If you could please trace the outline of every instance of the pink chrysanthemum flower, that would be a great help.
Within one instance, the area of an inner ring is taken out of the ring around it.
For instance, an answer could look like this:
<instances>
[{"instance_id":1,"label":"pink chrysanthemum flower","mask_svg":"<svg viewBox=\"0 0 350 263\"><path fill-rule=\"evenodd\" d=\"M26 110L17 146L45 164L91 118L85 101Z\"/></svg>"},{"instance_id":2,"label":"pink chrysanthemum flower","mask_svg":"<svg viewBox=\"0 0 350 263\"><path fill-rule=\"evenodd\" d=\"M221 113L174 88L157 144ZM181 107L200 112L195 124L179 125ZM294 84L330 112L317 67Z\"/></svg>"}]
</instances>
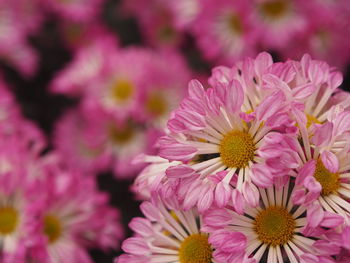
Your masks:
<instances>
[{"instance_id":1,"label":"pink chrysanthemum flower","mask_svg":"<svg viewBox=\"0 0 350 263\"><path fill-rule=\"evenodd\" d=\"M138 262L149 263L154 262L171 263L179 263L196 262L207 263L216 262L212 257L213 250L208 241L208 235L200 230L202 223L202 218L195 209L185 211L178 207L177 203L173 202L169 205L157 199L156 204L146 201L141 204L141 209L146 218L134 218L129 225L131 229L135 232L135 236L127 239L123 243L122 248L127 254L122 255L116 259L115 263Z\"/></svg>"},{"instance_id":2,"label":"pink chrysanthemum flower","mask_svg":"<svg viewBox=\"0 0 350 263\"><path fill-rule=\"evenodd\" d=\"M70 168L92 173L101 172L112 169L117 177L128 177L133 175L143 167L143 164L131 165L133 158L139 154L145 152L151 154L156 154L155 150L152 146L156 141L158 137L162 135L159 130L150 128L145 129L142 123L136 122L130 119L125 119L119 120L113 115L106 113L100 109L95 108L83 113L77 111L68 112L58 124L55 135L55 145L58 151L64 156L69 156L69 158L63 160Z\"/></svg>"},{"instance_id":3,"label":"pink chrysanthemum flower","mask_svg":"<svg viewBox=\"0 0 350 263\"><path fill-rule=\"evenodd\" d=\"M251 14L252 23L254 24L254 28L258 37L260 45L267 49L279 50L292 41L294 37L304 31L306 26L306 19L301 11L297 1L283 0L253 0L253 11Z\"/></svg>"},{"instance_id":4,"label":"pink chrysanthemum flower","mask_svg":"<svg viewBox=\"0 0 350 263\"><path fill-rule=\"evenodd\" d=\"M227 0L208 0L204 1L200 1L200 11L193 23L192 30L199 46L206 58L213 60L218 60L223 63L231 63L236 60L248 55L255 55L256 51L255 37L251 22L249 15L251 13L250 4L246 1L234 1L234 2Z\"/></svg>"},{"instance_id":5,"label":"pink chrysanthemum flower","mask_svg":"<svg viewBox=\"0 0 350 263\"><path fill-rule=\"evenodd\" d=\"M264 53L259 56L255 62L248 60L246 66L256 65L256 72L241 73L236 76L228 76L229 69L218 68L211 80L212 88L205 90L198 81L191 81L189 87L189 95L174 112L168 123L170 135L160 140L160 156L172 161L181 161L185 164L172 167L166 170L167 176L182 199L186 209L197 204L200 211L207 209L215 199L221 206L226 204L232 191L237 202L246 201L252 206L258 205L259 195L256 186L268 186L272 184L272 171L265 163L261 146L270 132L278 130L282 132L288 128L290 124L285 105L285 97L281 91L270 89L264 89L261 78L272 65L271 57ZM233 190L230 186L231 181L237 173L237 188ZM230 80L224 80L227 76Z\"/></svg>"},{"instance_id":6,"label":"pink chrysanthemum flower","mask_svg":"<svg viewBox=\"0 0 350 263\"><path fill-rule=\"evenodd\" d=\"M350 55L349 48L350 42L348 37L350 25L349 19L350 9L347 1L325 1L314 0L310 1L301 1L297 3L303 10L304 16L307 20L307 25L305 29L302 33L295 35L295 39L285 46L283 49L282 55L286 58L296 58L301 57L305 52L309 53L314 57L318 59L324 60L332 65L344 70L348 62Z\"/></svg>"},{"instance_id":7,"label":"pink chrysanthemum flower","mask_svg":"<svg viewBox=\"0 0 350 263\"><path fill-rule=\"evenodd\" d=\"M181 0L177 1L159 0L127 0L123 2L123 15L128 14L136 18L141 29L141 33L146 41L153 46L167 49L177 47L182 42L184 29L191 23L198 12L198 4L197 0Z\"/></svg>"},{"instance_id":8,"label":"pink chrysanthemum flower","mask_svg":"<svg viewBox=\"0 0 350 263\"><path fill-rule=\"evenodd\" d=\"M115 40L107 35L102 35L94 38L90 43L86 43L87 39L84 42L84 46L81 46L76 52L73 61L66 67L56 75L51 84L51 90L56 93L60 93L72 96L79 96L83 95L91 84L99 80L106 69L106 65L110 64L115 57L118 48Z\"/></svg>"},{"instance_id":9,"label":"pink chrysanthemum flower","mask_svg":"<svg viewBox=\"0 0 350 263\"><path fill-rule=\"evenodd\" d=\"M39 190L33 198L41 203L40 219L43 241L40 248L42 252L35 255L41 255L40 262L54 263L59 262L92 262L88 254L87 249L92 246L107 249L116 247L122 235L122 229L119 223L119 211L108 206L108 195L98 192L94 177L82 176L81 174L64 170L57 167L50 167L51 174L46 174L46 178L41 178L41 183L38 183ZM39 258L34 258L34 260L39 260Z\"/></svg>"},{"instance_id":10,"label":"pink chrysanthemum flower","mask_svg":"<svg viewBox=\"0 0 350 263\"><path fill-rule=\"evenodd\" d=\"M36 242L37 238L36 231L38 230L38 226L35 220L38 215L39 204L31 201L31 190L33 186L29 177L27 165L29 156L25 150L20 139L18 141L16 136L6 136L1 135L0 168L0 254L1 262L5 263L18 262L22 263L26 262L26 256L30 247ZM30 235L31 240L27 240Z\"/></svg>"},{"instance_id":11,"label":"pink chrysanthemum flower","mask_svg":"<svg viewBox=\"0 0 350 263\"><path fill-rule=\"evenodd\" d=\"M307 135L302 137L302 141L305 151L298 151L300 170L296 172L292 171L291 175L296 177L296 184L299 189L295 193L294 202L298 204L303 204L307 205L317 200L322 207L324 211L320 210L318 215L322 216L325 211L337 214L343 217L346 224L349 224L350 206L349 201L350 193L349 189L350 185L349 177L350 163L347 157L350 149L350 145L347 137L350 131L350 112L346 111L338 113L336 106L328 116L328 121L321 125L316 126L310 140L305 126L300 126L302 133ZM299 143L295 138L295 146Z\"/></svg>"},{"instance_id":12,"label":"pink chrysanthemum flower","mask_svg":"<svg viewBox=\"0 0 350 263\"><path fill-rule=\"evenodd\" d=\"M318 207L316 206L309 209L303 206L294 206L292 200L291 195L293 192L293 184L289 182L282 187L270 187L266 189L259 189L261 200L258 207L245 207L242 214L238 214L229 207L220 209L214 208L208 211L204 217L205 227L202 229L210 232L209 240L215 249L214 258L221 262L245 262L250 263L265 262L275 262L279 263L288 262L335 262L330 256L339 253L339 246L335 243L328 240L324 235L332 231L324 229L338 225L339 218L328 214L324 218L320 218L316 212ZM317 223L320 225L317 229L313 228Z\"/></svg>"}]
</instances>

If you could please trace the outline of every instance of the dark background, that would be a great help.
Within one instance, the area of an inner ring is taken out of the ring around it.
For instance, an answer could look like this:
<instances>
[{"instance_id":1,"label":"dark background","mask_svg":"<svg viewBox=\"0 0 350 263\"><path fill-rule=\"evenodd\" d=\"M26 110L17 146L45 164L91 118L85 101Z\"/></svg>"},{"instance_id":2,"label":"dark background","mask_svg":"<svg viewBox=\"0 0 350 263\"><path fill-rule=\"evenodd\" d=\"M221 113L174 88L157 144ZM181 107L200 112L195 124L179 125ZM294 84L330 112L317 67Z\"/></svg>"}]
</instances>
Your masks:
<instances>
[{"instance_id":1,"label":"dark background","mask_svg":"<svg viewBox=\"0 0 350 263\"><path fill-rule=\"evenodd\" d=\"M14 94L22 110L24 116L34 121L47 135L50 138L55 121L58 119L65 110L76 105L79 102L60 95L54 95L48 92L47 88L55 73L65 67L72 60L72 55L69 50L65 49L57 27L59 19L52 17L43 26L41 32L30 39L31 45L36 48L40 55L40 67L36 75L30 79L25 79L15 70L7 66L0 60L0 69ZM111 201L112 205L120 209L122 214L122 222L125 227L126 237L132 234L127 226L132 217L142 215L138 209L139 202L137 202L129 191L131 181L116 181L111 173L98 175L98 182L101 190L109 192L111 196ZM107 1L101 17L112 31L116 33L122 46L135 45L144 45L140 36L139 29L135 20L118 16L118 7L119 1ZM205 73L209 73L211 66L201 58L193 40L189 35L180 50L186 57L190 67L195 70ZM108 262L112 262L115 257L121 253L120 251L110 251L106 252L95 250L90 252L95 261L101 263ZM350 82L350 67L348 67L344 77L343 89L349 90ZM271 51L274 55L278 61L278 55Z\"/></svg>"}]
</instances>

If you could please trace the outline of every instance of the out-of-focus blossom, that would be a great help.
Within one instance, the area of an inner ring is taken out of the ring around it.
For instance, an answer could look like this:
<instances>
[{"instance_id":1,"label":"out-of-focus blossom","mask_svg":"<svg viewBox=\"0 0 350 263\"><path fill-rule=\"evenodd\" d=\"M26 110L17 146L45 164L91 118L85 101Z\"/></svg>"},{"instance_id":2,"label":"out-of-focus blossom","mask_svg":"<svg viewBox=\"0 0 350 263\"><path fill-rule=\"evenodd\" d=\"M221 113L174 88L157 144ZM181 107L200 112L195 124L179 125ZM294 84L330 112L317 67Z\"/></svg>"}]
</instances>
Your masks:
<instances>
[{"instance_id":1,"label":"out-of-focus blossom","mask_svg":"<svg viewBox=\"0 0 350 263\"><path fill-rule=\"evenodd\" d=\"M57 262L93 262L88 254L87 249L93 247L99 247L105 249L116 248L123 232L119 222L119 212L108 205L108 196L104 193L98 191L94 177L88 176L75 172L60 168L55 164L50 166L46 167L47 173L44 178L41 178L37 184L37 192L30 197L40 204L40 216L39 218L41 242L37 246L33 252L33 260L41 260L40 262L56 263Z\"/></svg>"},{"instance_id":2,"label":"out-of-focus blossom","mask_svg":"<svg viewBox=\"0 0 350 263\"><path fill-rule=\"evenodd\" d=\"M315 58L326 61L333 66L336 66L342 70L347 66L350 55L349 47L350 43L349 37L350 31L350 20L349 22L350 8L347 1L325 1L313 0L311 1L301 1L297 3L302 7L302 9L307 25L305 26L305 30L294 36L294 40L288 43L281 54L286 58L293 58L297 59L305 53L309 53Z\"/></svg>"},{"instance_id":3,"label":"out-of-focus blossom","mask_svg":"<svg viewBox=\"0 0 350 263\"><path fill-rule=\"evenodd\" d=\"M27 40L29 36L37 32L42 20L42 15L39 8L39 4L37 0L16 0L12 1L2 0L0 2L0 59L17 69L19 72L25 76L30 76L34 74L37 68L38 60L37 53Z\"/></svg>"},{"instance_id":4,"label":"out-of-focus blossom","mask_svg":"<svg viewBox=\"0 0 350 263\"><path fill-rule=\"evenodd\" d=\"M150 45L161 48L176 48L184 41L184 32L189 26L197 15L200 7L198 0L181 0L177 1L165 0L153 0L149 1L145 0L129 0L123 2L123 14L131 15L136 18L141 29L141 34Z\"/></svg>"},{"instance_id":5,"label":"out-of-focus blossom","mask_svg":"<svg viewBox=\"0 0 350 263\"><path fill-rule=\"evenodd\" d=\"M202 218L195 209L184 211L178 205L176 201L170 204L166 204L159 200L154 203L146 201L141 204L141 209L146 218L136 217L130 222L129 226L135 233L134 237L129 238L123 242L122 249L127 253L122 255L114 261L120 263L133 262L162 262L166 263L175 262L217 262L212 260L212 248L208 241L208 235L201 231L202 222Z\"/></svg>"},{"instance_id":6,"label":"out-of-focus blossom","mask_svg":"<svg viewBox=\"0 0 350 263\"><path fill-rule=\"evenodd\" d=\"M58 149L72 158L68 161L71 165L100 171L111 167L118 176L125 177L133 174L144 165L131 165L132 159L138 154L145 152L149 154L154 154L156 149L152 147L156 140L163 132L162 130L171 111L182 97L183 92L190 75L182 59L174 53L166 52L158 54L150 50L137 48L121 49L117 50L111 45L104 46L105 42L100 45L93 45L90 49L80 53L76 60L55 79L52 87L54 91L81 97L80 113L70 113L60 123L57 127L55 144ZM86 67L82 70L81 63ZM73 136L66 136L72 132ZM109 55L108 50L113 50ZM91 57L91 63L88 62Z\"/></svg>"},{"instance_id":7,"label":"out-of-focus blossom","mask_svg":"<svg viewBox=\"0 0 350 263\"><path fill-rule=\"evenodd\" d=\"M204 1L200 1L201 5L199 14L193 22L192 30L194 34L199 47L203 53L205 57L211 60L226 64L231 63L246 56L257 54L256 43L256 38L254 34L253 26L250 19L251 7L248 1L237 1L221 0L217 1L213 0L206 0Z\"/></svg>"}]
</instances>

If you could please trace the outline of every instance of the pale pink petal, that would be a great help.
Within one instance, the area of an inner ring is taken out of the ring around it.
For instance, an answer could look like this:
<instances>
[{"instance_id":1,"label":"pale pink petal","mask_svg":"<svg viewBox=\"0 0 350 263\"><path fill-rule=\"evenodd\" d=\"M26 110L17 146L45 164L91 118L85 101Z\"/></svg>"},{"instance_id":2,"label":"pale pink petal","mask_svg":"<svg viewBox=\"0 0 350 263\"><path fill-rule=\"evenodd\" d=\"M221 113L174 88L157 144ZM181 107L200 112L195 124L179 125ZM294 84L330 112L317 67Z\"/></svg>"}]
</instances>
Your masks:
<instances>
[{"instance_id":1,"label":"pale pink petal","mask_svg":"<svg viewBox=\"0 0 350 263\"><path fill-rule=\"evenodd\" d=\"M144 255L149 253L149 248L144 238L132 237L125 240L122 245L122 249L126 252L131 254L140 255Z\"/></svg>"},{"instance_id":2,"label":"pale pink petal","mask_svg":"<svg viewBox=\"0 0 350 263\"><path fill-rule=\"evenodd\" d=\"M240 192L236 189L235 188L232 192L232 201L234 210L239 214L243 214L245 205L245 201L243 196L241 192Z\"/></svg>"},{"instance_id":3,"label":"pale pink petal","mask_svg":"<svg viewBox=\"0 0 350 263\"><path fill-rule=\"evenodd\" d=\"M331 213L327 211L325 211L323 221L321 222L321 226L329 228L334 228L344 223L344 218L341 216L337 214Z\"/></svg>"},{"instance_id":4,"label":"pale pink petal","mask_svg":"<svg viewBox=\"0 0 350 263\"><path fill-rule=\"evenodd\" d=\"M321 159L325 167L332 173L336 173L339 169L339 163L338 159L335 154L329 151L323 151L321 155Z\"/></svg>"},{"instance_id":5,"label":"pale pink petal","mask_svg":"<svg viewBox=\"0 0 350 263\"><path fill-rule=\"evenodd\" d=\"M216 187L215 192L215 200L218 207L224 207L228 202L230 198L232 193L232 189L230 185L226 182L225 181L221 181Z\"/></svg>"},{"instance_id":6,"label":"pale pink petal","mask_svg":"<svg viewBox=\"0 0 350 263\"><path fill-rule=\"evenodd\" d=\"M327 145L330 141L332 137L333 131L333 123L329 122L328 122L317 128L316 129L312 138L312 142L316 145L320 147Z\"/></svg>"},{"instance_id":7,"label":"pale pink petal","mask_svg":"<svg viewBox=\"0 0 350 263\"><path fill-rule=\"evenodd\" d=\"M245 181L243 184L242 189L242 193L245 199L250 206L255 207L259 204L259 192L257 188L251 182Z\"/></svg>"},{"instance_id":8,"label":"pale pink petal","mask_svg":"<svg viewBox=\"0 0 350 263\"><path fill-rule=\"evenodd\" d=\"M314 228L320 225L324 217L324 212L321 206L317 204L312 204L307 210L307 221L309 226Z\"/></svg>"},{"instance_id":9,"label":"pale pink petal","mask_svg":"<svg viewBox=\"0 0 350 263\"><path fill-rule=\"evenodd\" d=\"M149 220L139 217L135 217L137 218L133 218L131 222L130 221L129 226L133 231L142 236L148 236L152 234L153 232L152 226Z\"/></svg>"},{"instance_id":10,"label":"pale pink petal","mask_svg":"<svg viewBox=\"0 0 350 263\"><path fill-rule=\"evenodd\" d=\"M186 165L176 165L178 166L173 166L169 167L166 171L166 176L169 178L185 178L190 176L194 174L195 172L192 168Z\"/></svg>"}]
</instances>

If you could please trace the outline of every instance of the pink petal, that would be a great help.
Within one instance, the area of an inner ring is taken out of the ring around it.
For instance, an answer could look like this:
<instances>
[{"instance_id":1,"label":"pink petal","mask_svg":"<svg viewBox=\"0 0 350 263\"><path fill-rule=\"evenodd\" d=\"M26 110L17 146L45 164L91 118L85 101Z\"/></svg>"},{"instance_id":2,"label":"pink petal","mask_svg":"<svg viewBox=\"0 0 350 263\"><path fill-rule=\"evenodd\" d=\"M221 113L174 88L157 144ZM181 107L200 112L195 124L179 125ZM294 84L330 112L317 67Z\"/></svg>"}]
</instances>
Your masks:
<instances>
[{"instance_id":1,"label":"pink petal","mask_svg":"<svg viewBox=\"0 0 350 263\"><path fill-rule=\"evenodd\" d=\"M234 210L239 214L243 214L245 205L245 201L243 195L236 189L235 188L232 192L232 201Z\"/></svg>"},{"instance_id":2,"label":"pink petal","mask_svg":"<svg viewBox=\"0 0 350 263\"><path fill-rule=\"evenodd\" d=\"M240 83L236 80L232 80L227 87L226 102L227 107L232 111L230 112L235 112L239 111L243 103L244 98L244 94L243 89Z\"/></svg>"},{"instance_id":3,"label":"pink petal","mask_svg":"<svg viewBox=\"0 0 350 263\"><path fill-rule=\"evenodd\" d=\"M344 218L341 216L337 214L331 213L327 211L325 211L324 216L324 218L322 222L321 221L321 226L329 228L334 228L344 223Z\"/></svg>"},{"instance_id":4,"label":"pink petal","mask_svg":"<svg viewBox=\"0 0 350 263\"><path fill-rule=\"evenodd\" d=\"M330 141L332 137L333 131L333 123L329 122L326 122L326 123L321 126L320 126L315 130L314 135L312 138L312 142L317 146L322 147L329 144Z\"/></svg>"},{"instance_id":5,"label":"pink petal","mask_svg":"<svg viewBox=\"0 0 350 263\"><path fill-rule=\"evenodd\" d=\"M229 184L223 181L221 181L217 186L215 190L215 200L218 207L225 207L228 202L231 196L232 190L232 189Z\"/></svg>"},{"instance_id":6,"label":"pink petal","mask_svg":"<svg viewBox=\"0 0 350 263\"><path fill-rule=\"evenodd\" d=\"M251 170L250 175L251 178L254 184L260 187L264 187L265 188L271 186L273 183L273 177L271 173L266 166L267 165L259 164L254 164Z\"/></svg>"},{"instance_id":7,"label":"pink petal","mask_svg":"<svg viewBox=\"0 0 350 263\"><path fill-rule=\"evenodd\" d=\"M142 236L150 236L153 232L152 226L149 220L139 217L135 217L137 218L133 218L129 224L129 226L133 231Z\"/></svg>"},{"instance_id":8,"label":"pink petal","mask_svg":"<svg viewBox=\"0 0 350 263\"><path fill-rule=\"evenodd\" d=\"M201 213L209 209L213 202L214 196L213 187L209 185L206 185L205 188L202 189L197 205L198 205L198 211Z\"/></svg>"},{"instance_id":9,"label":"pink petal","mask_svg":"<svg viewBox=\"0 0 350 263\"><path fill-rule=\"evenodd\" d=\"M142 212L148 219L152 221L156 221L160 218L159 213L159 209L150 202L148 201L144 201L140 206L140 208Z\"/></svg>"},{"instance_id":10,"label":"pink petal","mask_svg":"<svg viewBox=\"0 0 350 263\"><path fill-rule=\"evenodd\" d=\"M308 254L304 253L306 254L302 254L300 257L300 263L319 263L318 257L312 254L306 253Z\"/></svg>"},{"instance_id":11,"label":"pink petal","mask_svg":"<svg viewBox=\"0 0 350 263\"><path fill-rule=\"evenodd\" d=\"M257 108L256 111L256 115L258 120L267 120L267 119L275 114L281 109L282 103L285 99L284 94L280 91L278 91L273 94L265 99L261 103Z\"/></svg>"},{"instance_id":12,"label":"pink petal","mask_svg":"<svg viewBox=\"0 0 350 263\"><path fill-rule=\"evenodd\" d=\"M232 232L225 236L224 242L222 244L220 248L221 250L226 251L230 253L240 252L245 250L247 243L247 239L245 235L243 233L239 232Z\"/></svg>"},{"instance_id":13,"label":"pink petal","mask_svg":"<svg viewBox=\"0 0 350 263\"><path fill-rule=\"evenodd\" d=\"M173 161L176 160L185 161L189 160L195 156L197 152L196 148L191 146L178 143L174 143L174 144L163 145L160 147L159 154L160 157Z\"/></svg>"},{"instance_id":14,"label":"pink petal","mask_svg":"<svg viewBox=\"0 0 350 263\"><path fill-rule=\"evenodd\" d=\"M314 193L320 193L322 189L322 187L320 183L316 180L314 176L309 176L305 178L304 183L305 188L308 189L309 192Z\"/></svg>"},{"instance_id":15,"label":"pink petal","mask_svg":"<svg viewBox=\"0 0 350 263\"><path fill-rule=\"evenodd\" d=\"M192 168L186 165L176 165L178 166L173 166L168 168L166 171L166 176L169 178L185 178L190 176L194 174L195 172Z\"/></svg>"},{"instance_id":16,"label":"pink petal","mask_svg":"<svg viewBox=\"0 0 350 263\"><path fill-rule=\"evenodd\" d=\"M339 253L340 252L340 248L334 243L324 240L317 240L313 245L313 246L317 251L321 255L327 256L331 255L335 255Z\"/></svg>"},{"instance_id":17,"label":"pink petal","mask_svg":"<svg viewBox=\"0 0 350 263\"><path fill-rule=\"evenodd\" d=\"M339 169L339 162L337 157L336 156L336 155L329 151L323 151L321 155L321 159L325 167L332 173L336 173Z\"/></svg>"},{"instance_id":18,"label":"pink petal","mask_svg":"<svg viewBox=\"0 0 350 263\"><path fill-rule=\"evenodd\" d=\"M303 185L305 178L308 177L313 176L314 173L316 169L316 161L314 160L310 160L303 166L299 172L299 173L296 178L295 184L298 185Z\"/></svg>"},{"instance_id":19,"label":"pink petal","mask_svg":"<svg viewBox=\"0 0 350 263\"><path fill-rule=\"evenodd\" d=\"M250 206L255 207L259 204L259 192L257 188L251 182L245 181L243 184L242 189L242 193L245 199Z\"/></svg>"},{"instance_id":20,"label":"pink petal","mask_svg":"<svg viewBox=\"0 0 350 263\"><path fill-rule=\"evenodd\" d=\"M149 253L149 248L146 242L143 238L136 237L132 237L125 240L122 245L122 249L126 252L131 254L140 255L144 255Z\"/></svg>"},{"instance_id":21,"label":"pink petal","mask_svg":"<svg viewBox=\"0 0 350 263\"><path fill-rule=\"evenodd\" d=\"M309 226L314 228L320 225L324 217L324 212L321 206L317 204L313 204L315 205L311 205L307 210L307 221Z\"/></svg>"},{"instance_id":22,"label":"pink petal","mask_svg":"<svg viewBox=\"0 0 350 263\"><path fill-rule=\"evenodd\" d=\"M204 88L200 82L198 80L194 79L189 82L188 91L189 95L191 98L195 98L201 100L205 97L205 92Z\"/></svg>"}]
</instances>

